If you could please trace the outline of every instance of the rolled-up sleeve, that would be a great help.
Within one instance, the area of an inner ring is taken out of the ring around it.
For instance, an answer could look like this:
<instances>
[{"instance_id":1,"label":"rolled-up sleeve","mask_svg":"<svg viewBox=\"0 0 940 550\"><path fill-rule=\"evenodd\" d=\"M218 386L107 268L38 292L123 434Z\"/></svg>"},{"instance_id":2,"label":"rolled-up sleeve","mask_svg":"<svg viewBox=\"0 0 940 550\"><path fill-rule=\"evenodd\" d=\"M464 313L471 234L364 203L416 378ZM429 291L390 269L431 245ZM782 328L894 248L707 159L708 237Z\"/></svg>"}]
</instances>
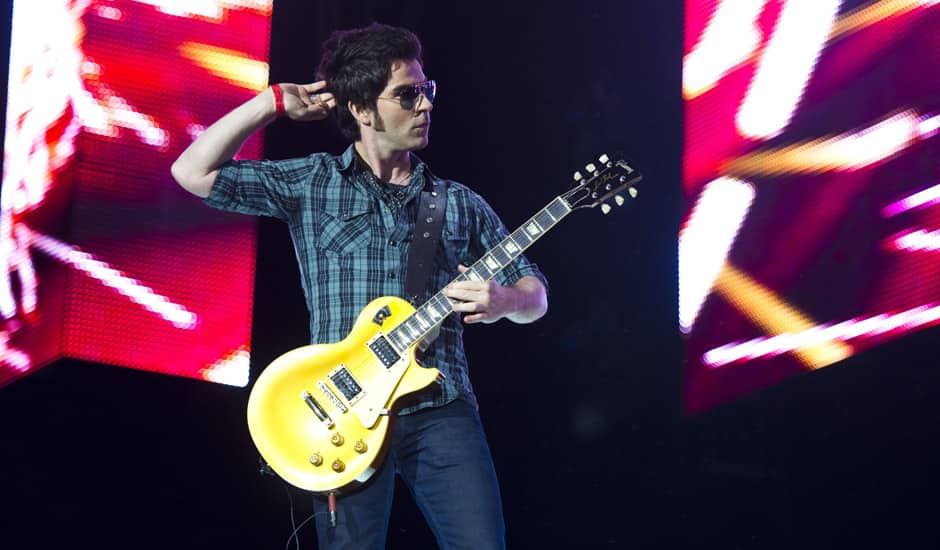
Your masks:
<instances>
[{"instance_id":1,"label":"rolled-up sleeve","mask_svg":"<svg viewBox=\"0 0 940 550\"><path fill-rule=\"evenodd\" d=\"M221 166L209 196L204 200L205 204L218 209L246 214L269 216L285 220L297 209L300 197L309 180L313 167L310 158L273 161L265 160L257 161L249 160L229 161Z\"/></svg>"}]
</instances>

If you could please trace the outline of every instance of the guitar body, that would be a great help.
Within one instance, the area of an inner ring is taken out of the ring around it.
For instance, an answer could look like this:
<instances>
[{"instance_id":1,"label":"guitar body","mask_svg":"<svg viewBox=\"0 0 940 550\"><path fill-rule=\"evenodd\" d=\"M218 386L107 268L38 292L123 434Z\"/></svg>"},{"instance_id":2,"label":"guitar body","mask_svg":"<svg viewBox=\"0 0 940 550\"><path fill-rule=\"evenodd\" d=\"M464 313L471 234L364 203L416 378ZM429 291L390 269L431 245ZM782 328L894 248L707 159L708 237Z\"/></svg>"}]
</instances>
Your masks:
<instances>
[{"instance_id":1,"label":"guitar body","mask_svg":"<svg viewBox=\"0 0 940 550\"><path fill-rule=\"evenodd\" d=\"M424 368L416 363L414 345L397 355L397 359L382 361L369 344L381 338L412 314L414 309L407 301L396 297L382 297L373 301L363 309L348 336L338 343L303 346L281 355L262 372L251 391L247 412L250 434L261 455L282 478L300 488L320 493L347 490L368 480L381 463L386 449L386 438L395 402L402 396L423 389L438 379L440 371Z\"/></svg>"}]
</instances>

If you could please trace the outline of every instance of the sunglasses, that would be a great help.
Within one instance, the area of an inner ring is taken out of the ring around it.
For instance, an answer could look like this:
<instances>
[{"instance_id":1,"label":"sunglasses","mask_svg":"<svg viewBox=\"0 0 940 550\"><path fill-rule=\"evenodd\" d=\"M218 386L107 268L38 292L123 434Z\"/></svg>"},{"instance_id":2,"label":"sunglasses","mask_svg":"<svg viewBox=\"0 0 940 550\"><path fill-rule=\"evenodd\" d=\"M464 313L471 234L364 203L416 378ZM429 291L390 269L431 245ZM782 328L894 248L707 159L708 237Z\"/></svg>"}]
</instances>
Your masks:
<instances>
[{"instance_id":1,"label":"sunglasses","mask_svg":"<svg viewBox=\"0 0 940 550\"><path fill-rule=\"evenodd\" d=\"M436 93L436 82L433 80L429 80L419 83L400 89L395 97L385 97L379 96L378 99L394 100L398 101L402 109L407 110L414 110L420 102L421 96L426 97L428 101L433 103Z\"/></svg>"}]
</instances>

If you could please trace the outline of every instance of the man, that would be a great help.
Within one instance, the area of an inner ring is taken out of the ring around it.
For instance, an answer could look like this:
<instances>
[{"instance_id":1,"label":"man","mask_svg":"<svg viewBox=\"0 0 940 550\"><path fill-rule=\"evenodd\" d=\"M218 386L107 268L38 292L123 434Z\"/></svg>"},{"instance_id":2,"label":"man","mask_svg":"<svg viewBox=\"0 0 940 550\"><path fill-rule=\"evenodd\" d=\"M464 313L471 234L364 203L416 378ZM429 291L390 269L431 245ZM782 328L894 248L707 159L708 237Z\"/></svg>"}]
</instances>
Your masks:
<instances>
[{"instance_id":1,"label":"man","mask_svg":"<svg viewBox=\"0 0 940 550\"><path fill-rule=\"evenodd\" d=\"M503 318L525 324L541 317L547 308L545 277L521 255L492 280L448 283L509 233L483 199L458 182L441 182L413 152L427 147L436 86L423 72L420 41L408 30L373 23L367 28L336 32L326 41L316 83L276 85L243 104L209 127L173 164L172 175L182 186L215 207L250 214L275 216L288 223L294 241L310 317L311 341L318 343L337 342L348 334L360 310L372 299L385 295L405 296L405 273L413 242L428 235L415 235L421 190L446 185L445 219L422 300L442 288L466 323L491 323ZM338 499L336 527L328 524L324 498L315 498L319 547L380 548L384 546L396 473L402 476L442 548L504 548L504 527L498 485L468 376L460 319L452 315L442 324L439 336L426 351L422 364L439 369L447 376L442 385L416 395L401 409L390 434L390 452L367 485ZM341 130L354 143L340 156L317 153L304 158L279 161L234 161L230 160L247 137L282 114L299 121L323 119L334 112Z\"/></svg>"}]
</instances>

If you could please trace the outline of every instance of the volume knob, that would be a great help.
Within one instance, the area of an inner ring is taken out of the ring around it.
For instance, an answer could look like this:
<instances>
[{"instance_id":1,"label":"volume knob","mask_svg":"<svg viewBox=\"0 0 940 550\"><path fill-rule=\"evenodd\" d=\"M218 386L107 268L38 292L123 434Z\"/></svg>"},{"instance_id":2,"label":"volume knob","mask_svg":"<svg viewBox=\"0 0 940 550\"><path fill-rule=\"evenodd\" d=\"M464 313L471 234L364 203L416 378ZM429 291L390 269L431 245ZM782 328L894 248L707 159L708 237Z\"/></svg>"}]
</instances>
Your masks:
<instances>
[{"instance_id":1,"label":"volume knob","mask_svg":"<svg viewBox=\"0 0 940 550\"><path fill-rule=\"evenodd\" d=\"M336 446L339 446L343 445L344 441L344 437L339 433L334 433L331 437L330 442Z\"/></svg>"},{"instance_id":2,"label":"volume knob","mask_svg":"<svg viewBox=\"0 0 940 550\"><path fill-rule=\"evenodd\" d=\"M345 467L345 464L339 459L335 459L331 466L333 470L334 471L338 473L344 471Z\"/></svg>"}]
</instances>

